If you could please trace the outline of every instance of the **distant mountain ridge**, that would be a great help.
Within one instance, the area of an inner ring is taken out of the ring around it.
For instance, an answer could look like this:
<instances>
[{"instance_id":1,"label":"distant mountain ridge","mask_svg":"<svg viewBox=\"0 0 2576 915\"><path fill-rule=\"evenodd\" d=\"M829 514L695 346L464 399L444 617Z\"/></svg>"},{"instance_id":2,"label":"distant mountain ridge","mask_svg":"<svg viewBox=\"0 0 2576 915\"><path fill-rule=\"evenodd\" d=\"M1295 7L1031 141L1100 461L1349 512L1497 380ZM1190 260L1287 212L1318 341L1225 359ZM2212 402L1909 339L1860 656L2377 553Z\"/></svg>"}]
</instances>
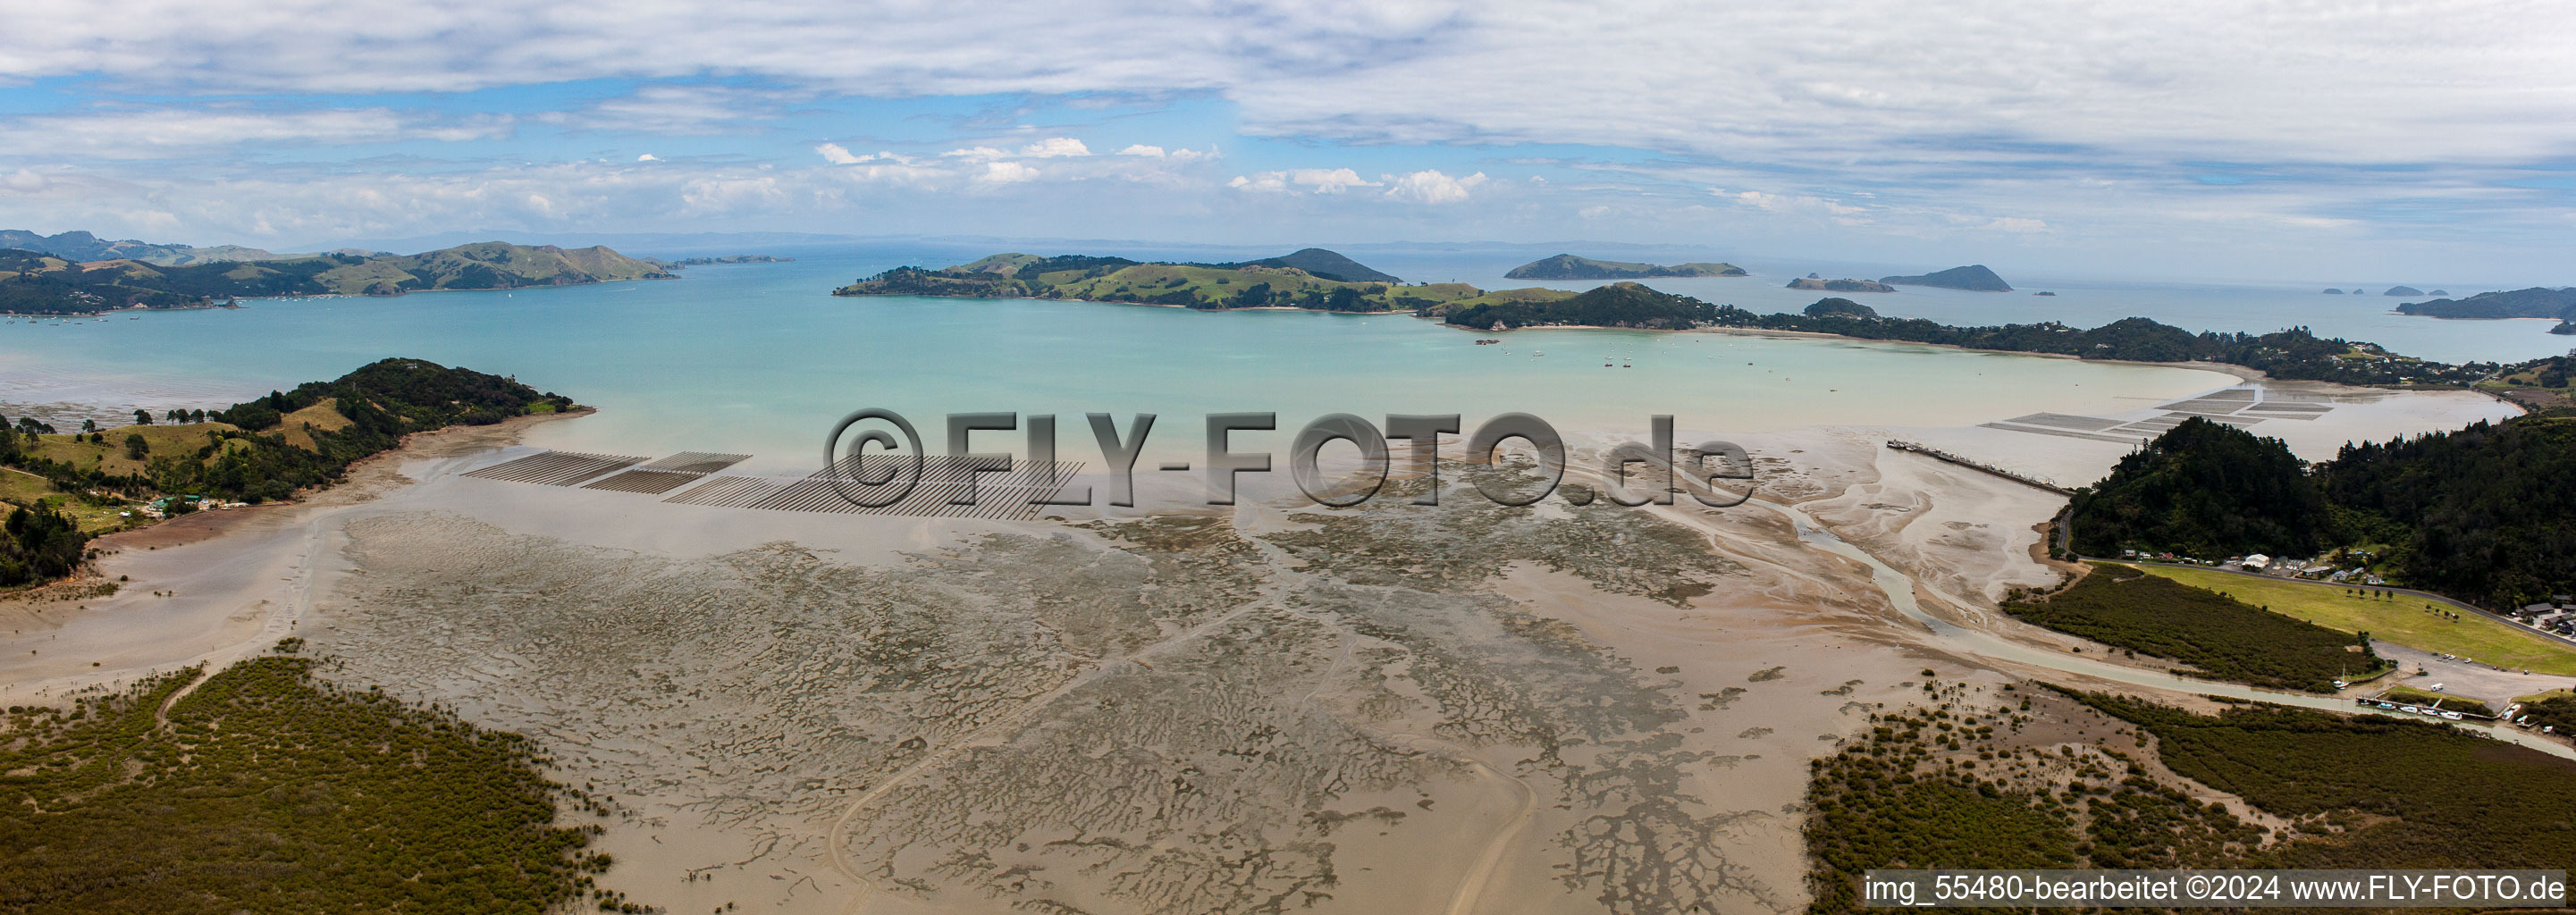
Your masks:
<instances>
[{"instance_id":1,"label":"distant mountain ridge","mask_svg":"<svg viewBox=\"0 0 2576 915\"><path fill-rule=\"evenodd\" d=\"M1506 278L1569 280L1720 276L1746 276L1746 271L1731 264L1712 262L1694 262L1672 265L1600 260L1568 254L1558 254L1519 266L1506 273Z\"/></svg>"},{"instance_id":2,"label":"distant mountain ridge","mask_svg":"<svg viewBox=\"0 0 2576 915\"><path fill-rule=\"evenodd\" d=\"M197 307L237 298L337 294L391 296L417 291L505 289L672 277L662 266L599 246L578 249L485 242L411 255L335 253L283 259L162 266L124 258L84 263L31 251L0 248L0 313L83 314L130 307Z\"/></svg>"},{"instance_id":3,"label":"distant mountain ridge","mask_svg":"<svg viewBox=\"0 0 2576 915\"><path fill-rule=\"evenodd\" d=\"M270 260L280 257L262 249L231 245L203 247L149 243L131 239L114 241L101 240L90 232L76 230L45 237L29 230L0 230L0 248L16 249L51 255L77 262L128 259L158 266L179 266L220 261Z\"/></svg>"},{"instance_id":4,"label":"distant mountain ridge","mask_svg":"<svg viewBox=\"0 0 2576 915\"><path fill-rule=\"evenodd\" d=\"M1883 277L1880 282L1895 285L1914 285L1980 291L2010 292L2014 289L1992 270L1981 264L1956 267L1924 275L1894 276Z\"/></svg>"}]
</instances>

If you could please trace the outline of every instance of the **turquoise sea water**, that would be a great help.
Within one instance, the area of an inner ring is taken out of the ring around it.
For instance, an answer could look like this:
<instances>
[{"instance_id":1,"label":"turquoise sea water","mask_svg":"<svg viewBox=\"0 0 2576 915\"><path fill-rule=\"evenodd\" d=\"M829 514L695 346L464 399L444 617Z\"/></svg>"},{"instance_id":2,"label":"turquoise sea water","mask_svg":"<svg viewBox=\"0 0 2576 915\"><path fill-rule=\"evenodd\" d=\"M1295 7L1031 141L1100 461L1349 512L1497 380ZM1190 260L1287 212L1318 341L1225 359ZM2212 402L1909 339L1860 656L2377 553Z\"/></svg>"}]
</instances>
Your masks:
<instances>
[{"instance_id":1,"label":"turquoise sea water","mask_svg":"<svg viewBox=\"0 0 2576 915\"><path fill-rule=\"evenodd\" d=\"M541 427L532 444L647 455L692 449L756 453L759 465L782 470L818 464L823 434L847 411L877 405L909 414L938 451L940 415L954 411L1059 412L1070 452L1090 450L1078 413L1163 414L1151 454L1197 451L1200 419L1207 412L1276 411L1285 430L1251 444L1283 451L1291 429L1322 413L1462 413L1470 424L1501 411L1533 412L1565 429L1642 433L1649 414L1674 413L1685 435L1837 424L1960 426L2042 410L2101 414L2229 384L2227 376L2197 371L1817 339L1585 330L1515 330L1500 345L1474 346L1478 335L1399 315L1356 316L1283 311L1213 313L1104 303L830 297L832 287L896 262L934 260L947 252L883 251L770 264L692 267L684 279L500 292L447 292L386 299L260 300L239 309L113 315L103 320L0 323L0 411L66 420L221 405L398 354L505 374L603 408L600 416ZM1905 296L1942 307L1951 295Z\"/></svg>"}]
</instances>

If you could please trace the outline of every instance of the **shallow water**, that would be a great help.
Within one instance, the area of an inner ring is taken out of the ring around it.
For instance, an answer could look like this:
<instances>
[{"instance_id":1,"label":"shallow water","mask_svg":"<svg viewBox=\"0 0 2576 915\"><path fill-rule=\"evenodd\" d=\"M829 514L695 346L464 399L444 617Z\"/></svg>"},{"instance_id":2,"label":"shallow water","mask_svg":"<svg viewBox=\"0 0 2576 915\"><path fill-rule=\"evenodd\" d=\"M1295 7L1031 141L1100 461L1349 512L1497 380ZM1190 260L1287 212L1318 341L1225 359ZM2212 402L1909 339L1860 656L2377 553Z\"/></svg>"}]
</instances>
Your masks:
<instances>
[{"instance_id":1,"label":"shallow water","mask_svg":"<svg viewBox=\"0 0 2576 915\"><path fill-rule=\"evenodd\" d=\"M1507 410L1534 413L1565 429L1643 434L1650 414L1674 414L1684 436L1842 424L1967 425L2037 411L2108 413L2230 384L2229 376L2193 370L1818 339L1571 329L1509 331L1498 345L1474 345L1480 335L1405 316L1269 311L1218 313L1088 302L830 297L829 289L877 266L883 257L691 268L685 279L501 292L445 292L386 299L256 300L241 308L115 315L101 320L0 324L0 402L10 414L45 414L58 425L180 407L213 408L307 380L333 377L374 359L398 354L501 373L604 409L598 417L541 428L530 444L643 455L691 449L751 453L772 470L817 465L823 435L849 410L881 405L911 416L934 452L943 446L942 413L972 411L1058 412L1069 460L1094 453L1079 413L1161 414L1149 454L1186 456L1200 450L1204 413L1276 411L1284 431L1248 437L1249 447L1283 452L1294 428L1321 414L1461 413L1469 425ZM975 440L1018 445L1007 432Z\"/></svg>"}]
</instances>

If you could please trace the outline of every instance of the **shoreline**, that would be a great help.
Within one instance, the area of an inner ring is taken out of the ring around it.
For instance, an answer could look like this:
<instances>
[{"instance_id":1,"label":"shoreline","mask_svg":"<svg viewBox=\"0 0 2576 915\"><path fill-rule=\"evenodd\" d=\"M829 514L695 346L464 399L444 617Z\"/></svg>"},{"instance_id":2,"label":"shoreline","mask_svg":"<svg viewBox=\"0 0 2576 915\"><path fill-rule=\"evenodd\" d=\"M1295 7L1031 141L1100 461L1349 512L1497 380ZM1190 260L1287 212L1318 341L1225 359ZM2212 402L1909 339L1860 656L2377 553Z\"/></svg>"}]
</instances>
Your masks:
<instances>
[{"instance_id":1,"label":"shoreline","mask_svg":"<svg viewBox=\"0 0 2576 915\"><path fill-rule=\"evenodd\" d=\"M1623 697L1642 716L1632 732L1692 758L1559 745L1568 765L1601 774L1671 771L1670 791L1771 811L1804 798L1808 762L1866 729L1854 707L1913 699L1918 669L1985 687L2052 672L2049 661L2103 659L2090 644L1987 619L1990 593L2047 576L2033 555L2053 500L2011 482L1887 455L1875 427L1821 426L1741 438L1767 469L1760 506L1732 512L1688 505L1588 520L1549 502L1525 524L1459 539L1411 524L1393 500L1350 514L1248 498L1211 531L1255 545L1239 554L1197 552L1184 525L1159 529L1183 540L1179 552L1113 529L1147 519L1008 522L767 512L631 501L617 493L462 478L457 474L563 412L417 434L353 466L347 482L281 510L156 525L180 550L132 538L104 561L174 599L127 594L85 613L131 617L102 631L156 647L212 642L154 616L183 599L232 639L173 659L101 653L125 666L9 686L8 702L52 701L179 663L219 665L292 634L347 664L333 680L455 710L465 720L539 740L559 782L597 785L619 810L595 845L621 862L600 884L673 910L731 903L822 914L878 901L877 868L911 870L888 847L989 852L999 867L1064 860L976 840L940 812L961 801L1014 830L1058 831L1096 802L1189 765L1189 778L1224 778L1227 818L1298 836L1311 810L1404 811L1335 833L1348 897L1430 912L1460 900L1556 899L1552 840L1606 809L1534 802L1566 796L1551 775L1515 764L1536 746L1444 739L1442 708L1372 686L1417 648L1396 640L1417 624L1507 702L1527 689ZM1769 899L1794 908L1808 866L1794 816L1729 827L1703 851L1750 876ZM1316 763L1235 776L1218 766L1242 733L1386 773L1387 787L1301 795ZM850 654L855 623L961 681L921 696L847 687L888 673ZM1703 536L1629 539L1615 554L1568 553L1564 569L1528 557L1556 524L1609 524L1602 534L1653 532L1659 519ZM1897 592L1919 594L1924 611L2026 647L1996 658L1910 626ZM1498 571L1417 574L1374 555L1441 556L1471 543L1509 559ZM1658 602L1632 583L1664 557L1707 554L1709 566L1682 565L1696 599ZM2149 673L2059 678L2178 705L2201 701ZM1863 565L1796 530L1802 515L1914 584L1882 596ZM1112 769L1081 765L1075 724L1124 747ZM1543 641L1487 627L1498 610L1552 622ZM1073 635L1039 642L953 638L1035 626ZM1353 581L1406 589L1404 601L1342 598ZM1138 607L1200 607L1161 626L1130 621ZM1338 547L1323 516L1338 514L1372 548ZM945 879L928 904L992 905ZM1593 716L1594 706L1547 703L1524 714ZM2068 441L2067 453L2107 463L2107 448ZM0 671L37 660L0 650ZM38 635L7 646L63 651ZM1590 673L1560 681L1551 664Z\"/></svg>"},{"instance_id":2,"label":"shoreline","mask_svg":"<svg viewBox=\"0 0 2576 915\"><path fill-rule=\"evenodd\" d=\"M547 421L586 415L596 410L522 416L483 426L456 426L407 434L395 447L352 463L340 485L302 492L292 501L194 513L96 537L83 574L34 589L0 596L0 626L10 627L5 640L38 647L0 662L0 696L13 703L35 696L65 702L78 692L198 664L219 667L264 651L275 639L290 635L311 604L310 585L325 543L321 522L404 490L417 482L400 471L406 463L514 445L530 428ZM117 584L116 593L82 599L66 613L47 592L98 587ZM88 667L59 662L46 649L96 654ZM67 630L80 637L69 650L57 644Z\"/></svg>"}]
</instances>

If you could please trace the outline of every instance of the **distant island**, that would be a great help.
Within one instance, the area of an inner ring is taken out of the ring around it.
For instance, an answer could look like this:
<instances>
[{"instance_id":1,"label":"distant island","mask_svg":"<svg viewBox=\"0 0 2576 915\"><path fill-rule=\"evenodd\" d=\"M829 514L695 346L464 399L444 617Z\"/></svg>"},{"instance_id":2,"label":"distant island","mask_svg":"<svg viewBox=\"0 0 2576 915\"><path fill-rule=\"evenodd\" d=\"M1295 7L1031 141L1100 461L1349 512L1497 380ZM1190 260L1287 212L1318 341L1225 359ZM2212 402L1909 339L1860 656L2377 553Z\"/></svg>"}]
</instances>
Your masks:
<instances>
[{"instance_id":1,"label":"distant island","mask_svg":"<svg viewBox=\"0 0 2576 915\"><path fill-rule=\"evenodd\" d=\"M1278 258L1226 263L1144 262L1115 256L998 254L934 270L915 266L896 267L835 290L838 296L904 295L988 298L1047 298L1164 305L1210 310L1250 308L1291 308L1351 312L1409 311L1486 295L1483 290L1464 283L1407 284L1332 251L1309 248Z\"/></svg>"},{"instance_id":2,"label":"distant island","mask_svg":"<svg viewBox=\"0 0 2576 915\"><path fill-rule=\"evenodd\" d=\"M1913 285L1979 291L2009 292L2014 290L2002 278L1983 265L1967 265L1923 275L1883 277L1880 282L1893 285Z\"/></svg>"},{"instance_id":3,"label":"distant island","mask_svg":"<svg viewBox=\"0 0 2576 915\"><path fill-rule=\"evenodd\" d=\"M654 261L668 268L724 264L777 263L793 262L795 258L753 254L751 255L733 255L709 257L693 257L670 261Z\"/></svg>"},{"instance_id":4,"label":"distant island","mask_svg":"<svg viewBox=\"0 0 2576 915\"><path fill-rule=\"evenodd\" d=\"M2556 334L2576 334L2576 287L2554 288L2532 287L2520 290L2484 292L2458 300L2445 298L2397 305L2396 311L2403 314L2449 319L2557 318L2561 322L2549 332Z\"/></svg>"},{"instance_id":5,"label":"distant island","mask_svg":"<svg viewBox=\"0 0 2576 915\"><path fill-rule=\"evenodd\" d=\"M2397 297L2412 296L2420 296L2425 294L2424 291L2401 285L2392 287L2381 294L2385 296Z\"/></svg>"},{"instance_id":6,"label":"distant island","mask_svg":"<svg viewBox=\"0 0 2576 915\"><path fill-rule=\"evenodd\" d=\"M1828 297L1811 304L1803 310L1803 314L1809 317L1820 317L1834 315L1844 315L1861 318L1874 319L1881 317L1871 307L1846 299L1835 297Z\"/></svg>"},{"instance_id":7,"label":"distant island","mask_svg":"<svg viewBox=\"0 0 2576 915\"><path fill-rule=\"evenodd\" d=\"M1684 277L1747 276L1746 271L1731 264L1710 262L1697 262L1669 265L1599 260L1568 254L1560 254L1521 265L1506 273L1507 279L1573 280Z\"/></svg>"},{"instance_id":8,"label":"distant island","mask_svg":"<svg viewBox=\"0 0 2576 915\"><path fill-rule=\"evenodd\" d=\"M1793 280L1784 288L1807 290L1846 292L1868 292L1891 293L1897 291L1891 286L1882 282L1852 279L1838 279L1826 280L1811 276Z\"/></svg>"},{"instance_id":9,"label":"distant island","mask_svg":"<svg viewBox=\"0 0 2576 915\"><path fill-rule=\"evenodd\" d=\"M2055 322L1959 327L1917 318L1886 318L1848 299L1824 298L1801 312L1763 315L1622 280L1581 292L1541 287L1486 291L1465 283L1404 284L1331 280L1291 267L1134 261L1118 257L1005 253L943 268L897 267L835 290L834 295L1065 299L1165 305L1197 309L1292 308L1349 312L1405 312L1480 332L1552 325L1654 329L1734 328L1815 333L1862 339L2142 362L2214 362L2256 369L2277 378L2363 385L2463 385L2483 378L2495 366L2479 363L2457 366L2396 355L2375 344L2318 337L2302 326L2266 334L2192 332L2144 318L2128 318L2088 330Z\"/></svg>"},{"instance_id":10,"label":"distant island","mask_svg":"<svg viewBox=\"0 0 2576 915\"><path fill-rule=\"evenodd\" d=\"M1250 267L1293 268L1325 280L1350 283L1400 283L1399 277L1366 266L1336 252L1318 248L1305 248L1284 256L1244 262L1206 265L1222 269L1236 269Z\"/></svg>"},{"instance_id":11,"label":"distant island","mask_svg":"<svg viewBox=\"0 0 2576 915\"><path fill-rule=\"evenodd\" d=\"M2323 294L2332 295L2342 295L2346 293L2343 289L2330 287L2323 290Z\"/></svg>"},{"instance_id":12,"label":"distant island","mask_svg":"<svg viewBox=\"0 0 2576 915\"><path fill-rule=\"evenodd\" d=\"M134 240L105 241L86 231L69 231L47 236L24 230L0 230L0 249L14 249L51 255L75 262L86 262L121 259L133 260L157 266L181 266L222 261L275 260L282 256L261 249L230 245L207 247L150 243Z\"/></svg>"},{"instance_id":13,"label":"distant island","mask_svg":"<svg viewBox=\"0 0 2576 915\"><path fill-rule=\"evenodd\" d=\"M132 307L161 308L206 307L240 298L323 295L395 296L417 291L510 289L673 277L654 262L627 257L603 246L577 249L484 242L410 255L345 251L283 259L159 266L129 259L82 262L31 251L0 249L0 314L87 314Z\"/></svg>"}]
</instances>

